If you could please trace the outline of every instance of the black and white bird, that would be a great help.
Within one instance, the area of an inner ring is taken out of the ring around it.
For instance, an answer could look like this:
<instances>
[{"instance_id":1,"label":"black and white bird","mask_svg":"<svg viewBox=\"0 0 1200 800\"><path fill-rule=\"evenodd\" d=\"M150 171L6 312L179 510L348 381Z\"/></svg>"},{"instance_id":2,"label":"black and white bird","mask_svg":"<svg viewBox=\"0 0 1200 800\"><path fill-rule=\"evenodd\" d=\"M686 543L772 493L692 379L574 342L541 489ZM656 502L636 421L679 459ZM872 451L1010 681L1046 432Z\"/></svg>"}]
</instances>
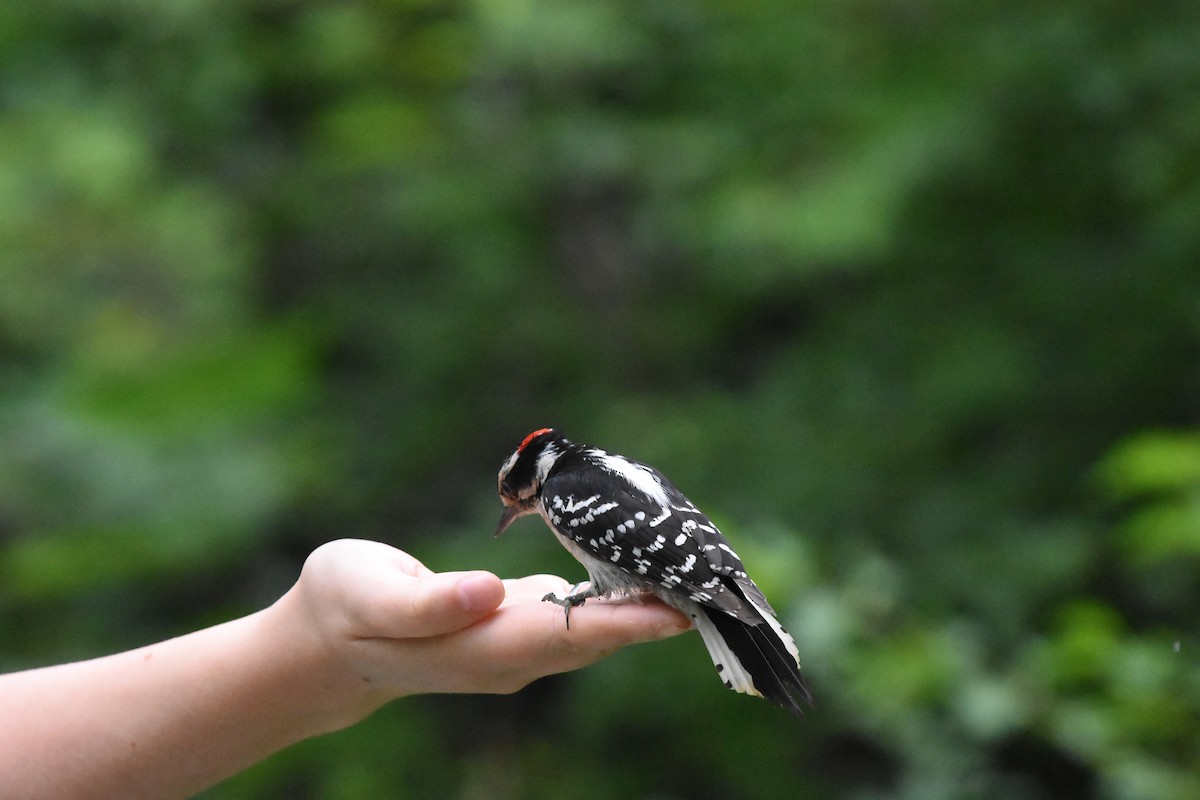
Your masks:
<instances>
[{"instance_id":1,"label":"black and white bird","mask_svg":"<svg viewBox=\"0 0 1200 800\"><path fill-rule=\"evenodd\" d=\"M812 700L800 670L795 642L781 625L763 593L748 576L742 562L715 525L658 470L625 457L567 440L553 429L543 428L527 435L501 466L498 477L498 493L505 508L495 535L524 515L539 513L566 549L586 568L591 582L576 586L565 598L550 594L543 599L564 606L569 628L571 608L593 597L637 597L649 592L692 618L725 685L736 691L762 697L797 715L803 713L797 699Z\"/></svg>"}]
</instances>

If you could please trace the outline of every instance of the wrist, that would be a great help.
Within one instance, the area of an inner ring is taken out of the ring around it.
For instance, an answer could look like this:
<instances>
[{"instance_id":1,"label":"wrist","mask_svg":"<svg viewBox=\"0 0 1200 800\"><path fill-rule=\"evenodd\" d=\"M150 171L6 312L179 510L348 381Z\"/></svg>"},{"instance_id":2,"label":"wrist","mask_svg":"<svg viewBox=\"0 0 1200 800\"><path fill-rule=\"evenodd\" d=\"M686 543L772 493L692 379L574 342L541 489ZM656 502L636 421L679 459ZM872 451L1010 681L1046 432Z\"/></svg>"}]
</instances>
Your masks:
<instances>
[{"instance_id":1,"label":"wrist","mask_svg":"<svg viewBox=\"0 0 1200 800\"><path fill-rule=\"evenodd\" d=\"M279 685L287 687L287 701L305 730L305 738L342 729L363 719L390 699L370 678L358 671L348 653L348 644L317 624L314 610L306 607L305 599L294 586L271 606L261 612L258 621L262 645L270 648Z\"/></svg>"}]
</instances>

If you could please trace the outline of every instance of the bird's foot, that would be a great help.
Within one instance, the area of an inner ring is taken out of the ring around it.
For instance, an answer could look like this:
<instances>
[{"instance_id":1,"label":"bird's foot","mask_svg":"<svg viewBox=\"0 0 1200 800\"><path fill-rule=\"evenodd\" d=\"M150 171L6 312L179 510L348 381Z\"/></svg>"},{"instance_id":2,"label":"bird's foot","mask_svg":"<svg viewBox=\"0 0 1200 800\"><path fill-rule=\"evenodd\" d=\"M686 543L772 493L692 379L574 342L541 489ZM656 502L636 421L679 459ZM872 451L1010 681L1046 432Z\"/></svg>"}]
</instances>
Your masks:
<instances>
[{"instance_id":1,"label":"bird's foot","mask_svg":"<svg viewBox=\"0 0 1200 800\"><path fill-rule=\"evenodd\" d=\"M571 592L564 597L560 598L553 592L546 594L542 599L543 602L552 602L563 607L565 611L565 616L566 626L569 631L570 624L570 613L572 608L584 604L589 597L593 596L590 591L590 585L583 591L578 590L583 584L576 584L571 587Z\"/></svg>"}]
</instances>

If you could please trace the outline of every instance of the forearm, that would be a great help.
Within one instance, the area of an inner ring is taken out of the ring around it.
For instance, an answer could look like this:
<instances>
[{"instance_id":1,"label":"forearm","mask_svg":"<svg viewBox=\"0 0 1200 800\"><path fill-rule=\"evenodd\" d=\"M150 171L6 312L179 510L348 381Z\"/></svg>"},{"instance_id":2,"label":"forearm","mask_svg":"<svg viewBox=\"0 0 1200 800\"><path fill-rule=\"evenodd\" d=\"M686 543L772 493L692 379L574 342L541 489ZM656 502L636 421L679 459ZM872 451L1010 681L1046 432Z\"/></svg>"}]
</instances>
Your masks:
<instances>
[{"instance_id":1,"label":"forearm","mask_svg":"<svg viewBox=\"0 0 1200 800\"><path fill-rule=\"evenodd\" d=\"M590 604L575 611L568 630L557 607L540 601L548 591L566 591L566 581L553 576L530 576L505 582L487 572L433 573L407 554L380 543L339 539L313 551L293 588L268 609L231 622L137 650L89 661L0 676L0 797L10 800L29 798L185 798L302 739L350 725L393 698L428 692L511 692L544 675L580 668L628 644L676 635L689 627L687 618L661 604Z\"/></svg>"},{"instance_id":2,"label":"forearm","mask_svg":"<svg viewBox=\"0 0 1200 800\"><path fill-rule=\"evenodd\" d=\"M354 700L357 689L315 638L290 624L294 616L274 608L161 643L107 657L0 677L0 797L108 798L112 797L185 798L296 741L346 725L365 712Z\"/></svg>"}]
</instances>

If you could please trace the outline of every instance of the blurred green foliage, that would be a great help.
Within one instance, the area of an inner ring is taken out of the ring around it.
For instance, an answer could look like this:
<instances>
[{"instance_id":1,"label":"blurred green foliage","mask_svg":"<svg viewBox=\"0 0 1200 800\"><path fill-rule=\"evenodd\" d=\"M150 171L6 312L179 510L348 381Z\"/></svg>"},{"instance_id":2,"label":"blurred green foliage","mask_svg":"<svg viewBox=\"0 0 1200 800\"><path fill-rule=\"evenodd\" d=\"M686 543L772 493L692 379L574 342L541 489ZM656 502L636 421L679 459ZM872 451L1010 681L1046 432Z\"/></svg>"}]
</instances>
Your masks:
<instances>
[{"instance_id":1,"label":"blurred green foliage","mask_svg":"<svg viewBox=\"0 0 1200 800\"><path fill-rule=\"evenodd\" d=\"M1200 790L1200 190L1200 23L1189 4L881 3L370 1L56 2L0 5L0 667L13 669L127 648L261 607L287 588L312 546L343 535L389 540L439 569L485 567L507 574L581 571L534 522L492 542L494 469L517 438L540 425L658 464L725 528L796 635L819 705L802 723L720 687L695 636L631 650L575 675L547 679L510 698L430 697L396 703L355 728L302 744L209 791L208 798L510 797L669 798L1195 798Z\"/></svg>"}]
</instances>

